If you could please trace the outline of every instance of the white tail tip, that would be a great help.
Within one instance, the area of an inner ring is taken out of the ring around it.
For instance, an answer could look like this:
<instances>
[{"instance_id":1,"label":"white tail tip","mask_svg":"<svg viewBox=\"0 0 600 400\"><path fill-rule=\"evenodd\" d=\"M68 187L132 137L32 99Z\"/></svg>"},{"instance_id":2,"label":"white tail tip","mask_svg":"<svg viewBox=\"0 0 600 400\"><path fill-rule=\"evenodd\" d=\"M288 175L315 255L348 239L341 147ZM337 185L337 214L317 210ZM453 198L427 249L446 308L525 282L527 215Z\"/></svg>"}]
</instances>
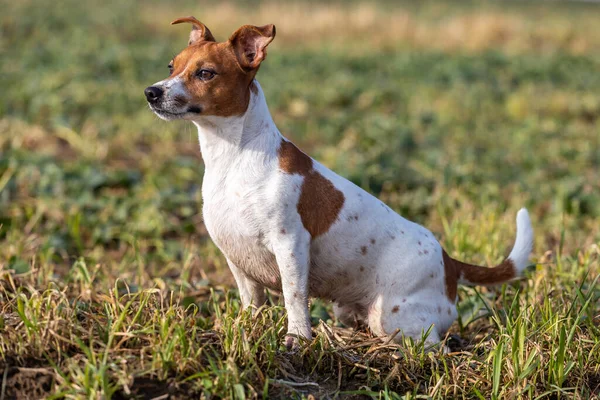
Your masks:
<instances>
[{"instance_id":1,"label":"white tail tip","mask_svg":"<svg viewBox=\"0 0 600 400\"><path fill-rule=\"evenodd\" d=\"M524 207L518 211L516 219L517 228L517 232L514 246L508 258L513 261L518 275L521 275L523 271L529 264L529 257L532 251L533 245L533 230L528 212Z\"/></svg>"}]
</instances>

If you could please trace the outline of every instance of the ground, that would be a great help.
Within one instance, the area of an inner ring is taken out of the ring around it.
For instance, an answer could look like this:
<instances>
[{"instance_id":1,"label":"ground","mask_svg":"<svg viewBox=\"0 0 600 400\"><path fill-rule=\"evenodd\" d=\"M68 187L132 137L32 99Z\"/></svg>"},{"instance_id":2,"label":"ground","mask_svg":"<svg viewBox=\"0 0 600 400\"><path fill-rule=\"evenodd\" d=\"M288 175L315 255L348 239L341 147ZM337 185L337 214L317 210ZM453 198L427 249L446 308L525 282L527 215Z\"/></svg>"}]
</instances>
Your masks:
<instances>
[{"instance_id":1,"label":"ground","mask_svg":"<svg viewBox=\"0 0 600 400\"><path fill-rule=\"evenodd\" d=\"M546 2L522 4L507 2L332 3L294 2L201 4L191 0L167 2L66 0L60 5L46 1L1 1L0 38L0 398L299 398L306 397L337 398L588 398L600 396L600 125L600 36L596 29L600 8L591 4ZM530 211L535 231L535 249L525 279L497 288L460 288L459 319L445 339L452 353L430 352L411 342L399 346L373 337L364 327L343 327L332 318L331 305L315 299L311 306L315 339L294 353L281 346L286 319L279 296L270 293L269 305L254 317L241 311L238 295L223 257L208 238L201 216L202 161L195 132L190 123L159 121L146 107L142 89L167 76L167 63L186 43L189 27L168 25L172 19L193 14L208 25L217 38L224 39L240 25L276 23L278 33L258 76L279 129L312 156L382 199L397 212L431 229L451 256L489 266L501 261L513 244L516 210L525 205Z\"/></svg>"}]
</instances>

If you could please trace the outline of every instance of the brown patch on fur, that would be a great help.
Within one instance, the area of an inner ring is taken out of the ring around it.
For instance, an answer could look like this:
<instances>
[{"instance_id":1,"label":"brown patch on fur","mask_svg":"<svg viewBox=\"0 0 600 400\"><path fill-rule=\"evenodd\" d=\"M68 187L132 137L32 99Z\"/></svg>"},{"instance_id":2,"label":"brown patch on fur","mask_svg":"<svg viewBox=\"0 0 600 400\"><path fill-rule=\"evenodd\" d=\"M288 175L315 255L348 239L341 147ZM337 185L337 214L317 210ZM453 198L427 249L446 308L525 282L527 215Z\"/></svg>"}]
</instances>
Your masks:
<instances>
[{"instance_id":1,"label":"brown patch on fur","mask_svg":"<svg viewBox=\"0 0 600 400\"><path fill-rule=\"evenodd\" d=\"M397 313L399 311L400 307L397 305L392 308L392 313Z\"/></svg>"},{"instance_id":2,"label":"brown patch on fur","mask_svg":"<svg viewBox=\"0 0 600 400\"><path fill-rule=\"evenodd\" d=\"M360 268L359 268L361 272L364 272L365 269L364 266L360 266Z\"/></svg>"},{"instance_id":3,"label":"brown patch on fur","mask_svg":"<svg viewBox=\"0 0 600 400\"><path fill-rule=\"evenodd\" d=\"M371 237L370 241L373 246L376 242L376 239L372 238Z\"/></svg>"},{"instance_id":4,"label":"brown patch on fur","mask_svg":"<svg viewBox=\"0 0 600 400\"><path fill-rule=\"evenodd\" d=\"M304 227L310 233L312 238L316 237L327 232L337 219L345 200L343 193L336 188L331 182L313 168L313 160L298 149L293 143L283 140L278 152L279 158L279 166L282 171L292 174L299 174L304 176L301 192L297 207Z\"/></svg>"},{"instance_id":5,"label":"brown patch on fur","mask_svg":"<svg viewBox=\"0 0 600 400\"><path fill-rule=\"evenodd\" d=\"M283 227L280 231L281 234L286 234L286 231Z\"/></svg>"},{"instance_id":6,"label":"brown patch on fur","mask_svg":"<svg viewBox=\"0 0 600 400\"><path fill-rule=\"evenodd\" d=\"M361 246L360 250L362 255L366 255L367 253L367 247L365 246Z\"/></svg>"},{"instance_id":7,"label":"brown patch on fur","mask_svg":"<svg viewBox=\"0 0 600 400\"><path fill-rule=\"evenodd\" d=\"M511 259L506 259L501 263L495 267L491 268L487 268L466 263L453 259L447 254L445 250L442 250L443 261L445 273L445 278L446 294L450 301L455 302L457 294L457 286L458 280L462 278L470 283L480 285L489 285L502 283L508 281L516 276L516 270L514 264Z\"/></svg>"},{"instance_id":8,"label":"brown patch on fur","mask_svg":"<svg viewBox=\"0 0 600 400\"><path fill-rule=\"evenodd\" d=\"M295 173L306 176L313 170L313 163L312 159L298 149L293 143L283 140L278 151L280 169L287 173L293 174Z\"/></svg>"},{"instance_id":9,"label":"brown patch on fur","mask_svg":"<svg viewBox=\"0 0 600 400\"><path fill-rule=\"evenodd\" d=\"M331 182L315 171L305 177L298 205L298 210L301 216L303 224L313 238L327 232L332 224L336 221L339 213L344 203L345 198L341 191L337 190Z\"/></svg>"}]
</instances>

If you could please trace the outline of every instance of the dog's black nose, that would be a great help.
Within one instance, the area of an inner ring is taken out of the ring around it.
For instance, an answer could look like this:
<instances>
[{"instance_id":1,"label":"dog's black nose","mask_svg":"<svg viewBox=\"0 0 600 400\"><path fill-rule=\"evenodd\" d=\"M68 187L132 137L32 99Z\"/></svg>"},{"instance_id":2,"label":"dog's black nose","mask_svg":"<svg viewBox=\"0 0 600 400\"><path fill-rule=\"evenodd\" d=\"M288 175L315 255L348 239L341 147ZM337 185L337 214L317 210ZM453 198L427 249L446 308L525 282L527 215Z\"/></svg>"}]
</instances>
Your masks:
<instances>
[{"instance_id":1,"label":"dog's black nose","mask_svg":"<svg viewBox=\"0 0 600 400\"><path fill-rule=\"evenodd\" d=\"M151 87L146 88L144 92L148 102L156 102L162 96L163 92L163 90L159 88L154 86L149 86Z\"/></svg>"}]
</instances>

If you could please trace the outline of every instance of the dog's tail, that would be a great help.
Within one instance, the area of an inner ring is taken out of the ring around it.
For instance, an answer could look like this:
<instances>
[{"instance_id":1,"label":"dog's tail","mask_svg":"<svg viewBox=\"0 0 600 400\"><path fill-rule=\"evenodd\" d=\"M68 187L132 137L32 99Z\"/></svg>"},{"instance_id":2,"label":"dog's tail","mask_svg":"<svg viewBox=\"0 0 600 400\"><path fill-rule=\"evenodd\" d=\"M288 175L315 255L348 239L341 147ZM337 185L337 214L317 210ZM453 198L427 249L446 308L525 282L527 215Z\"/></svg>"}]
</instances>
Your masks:
<instances>
[{"instance_id":1,"label":"dog's tail","mask_svg":"<svg viewBox=\"0 0 600 400\"><path fill-rule=\"evenodd\" d=\"M503 283L511 280L521 275L523 271L528 265L528 260L532 250L533 244L533 231L527 210L523 208L517 214L516 222L517 224L517 232L514 246L510 254L505 260L495 267L491 268L487 268L466 263L453 259L443 250L443 258L446 275L446 284L450 292L452 292L452 286L456 287L456 281L469 285L491 285Z\"/></svg>"}]
</instances>

